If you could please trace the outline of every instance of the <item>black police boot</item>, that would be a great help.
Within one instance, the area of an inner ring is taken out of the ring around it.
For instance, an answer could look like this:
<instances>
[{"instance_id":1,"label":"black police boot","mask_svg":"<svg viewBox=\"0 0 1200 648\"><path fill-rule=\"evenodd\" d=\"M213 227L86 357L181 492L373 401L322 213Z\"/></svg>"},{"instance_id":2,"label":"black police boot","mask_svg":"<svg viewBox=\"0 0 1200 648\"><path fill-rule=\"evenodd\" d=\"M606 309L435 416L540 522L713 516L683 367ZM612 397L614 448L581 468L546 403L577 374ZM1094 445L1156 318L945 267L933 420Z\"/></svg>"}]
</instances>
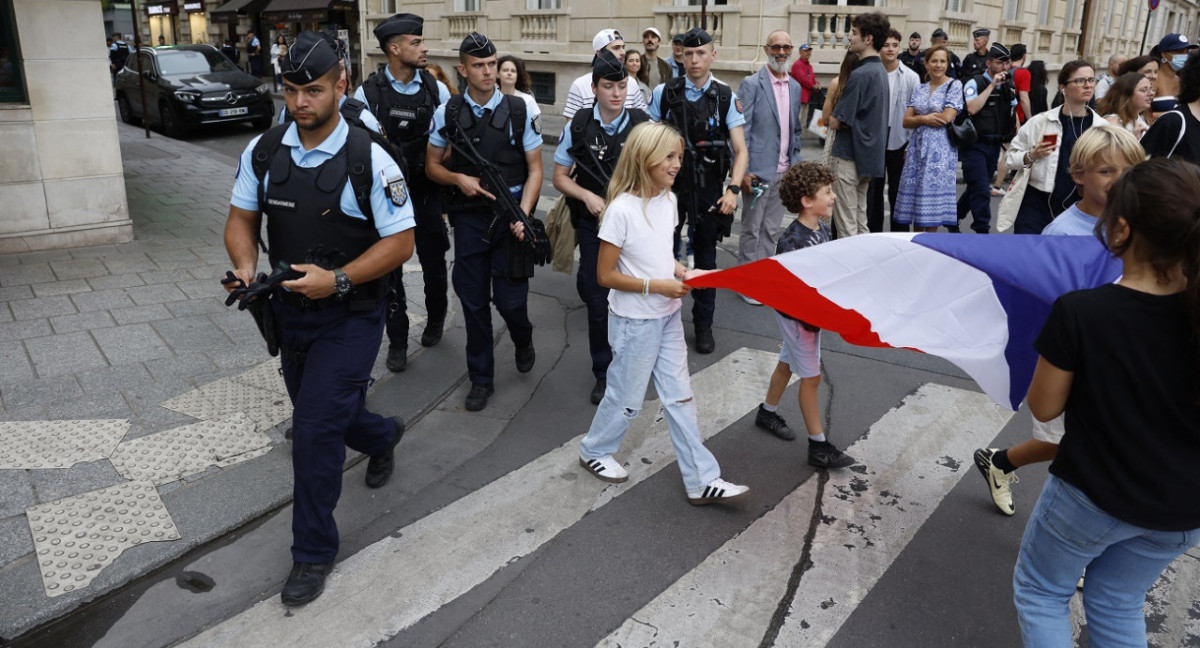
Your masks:
<instances>
[{"instance_id":1,"label":"black police boot","mask_svg":"<svg viewBox=\"0 0 1200 648\"><path fill-rule=\"evenodd\" d=\"M419 343L424 347L430 347L438 344L443 335L444 319L439 319L435 320L431 319L427 322Z\"/></svg>"},{"instance_id":2,"label":"black police boot","mask_svg":"<svg viewBox=\"0 0 1200 648\"><path fill-rule=\"evenodd\" d=\"M386 484L394 469L394 449L404 434L405 428L403 420L398 417L393 417L394 435L391 445L386 452L380 455L369 457L365 479L365 484L370 488L379 488Z\"/></svg>"},{"instance_id":3,"label":"black police boot","mask_svg":"<svg viewBox=\"0 0 1200 648\"><path fill-rule=\"evenodd\" d=\"M386 365L389 370L393 372L403 372L407 367L407 347L389 344L389 347L386 361Z\"/></svg>"},{"instance_id":4,"label":"black police boot","mask_svg":"<svg viewBox=\"0 0 1200 648\"><path fill-rule=\"evenodd\" d=\"M534 366L536 358L536 353L533 344L531 343L526 346L518 346L516 350L515 359L518 372L523 373L528 373Z\"/></svg>"},{"instance_id":5,"label":"black police boot","mask_svg":"<svg viewBox=\"0 0 1200 648\"><path fill-rule=\"evenodd\" d=\"M592 391L591 390L590 399L592 404L599 404L603 398L606 388L606 378L598 378Z\"/></svg>"},{"instance_id":6,"label":"black police boot","mask_svg":"<svg viewBox=\"0 0 1200 648\"><path fill-rule=\"evenodd\" d=\"M494 388L491 383L483 384L477 383L473 383L469 393L466 398L464 406L467 411L479 411L485 408L489 398L494 392Z\"/></svg>"},{"instance_id":7,"label":"black police boot","mask_svg":"<svg viewBox=\"0 0 1200 648\"><path fill-rule=\"evenodd\" d=\"M323 592L326 578L333 566L333 562L316 564L295 562L281 593L281 602L286 606L293 607L306 604L318 598Z\"/></svg>"},{"instance_id":8,"label":"black police boot","mask_svg":"<svg viewBox=\"0 0 1200 648\"><path fill-rule=\"evenodd\" d=\"M695 328L695 343L696 351L701 354L709 354L713 352L715 348L715 342L711 327L704 327L697 325Z\"/></svg>"}]
</instances>

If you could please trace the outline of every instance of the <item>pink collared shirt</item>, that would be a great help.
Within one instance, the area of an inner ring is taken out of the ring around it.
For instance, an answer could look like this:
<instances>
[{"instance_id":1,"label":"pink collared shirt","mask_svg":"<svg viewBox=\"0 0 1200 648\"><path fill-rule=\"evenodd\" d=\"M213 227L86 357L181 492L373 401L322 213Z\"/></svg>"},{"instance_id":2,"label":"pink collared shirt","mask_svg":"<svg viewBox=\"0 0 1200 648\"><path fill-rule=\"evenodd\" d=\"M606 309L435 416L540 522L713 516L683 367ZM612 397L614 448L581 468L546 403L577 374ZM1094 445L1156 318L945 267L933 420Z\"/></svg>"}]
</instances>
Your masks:
<instances>
[{"instance_id":1,"label":"pink collared shirt","mask_svg":"<svg viewBox=\"0 0 1200 648\"><path fill-rule=\"evenodd\" d=\"M786 74L782 79L769 72L777 106L777 111L780 127L780 150L777 171L783 174L790 166L790 141L791 137L790 106L790 95L789 78Z\"/></svg>"}]
</instances>

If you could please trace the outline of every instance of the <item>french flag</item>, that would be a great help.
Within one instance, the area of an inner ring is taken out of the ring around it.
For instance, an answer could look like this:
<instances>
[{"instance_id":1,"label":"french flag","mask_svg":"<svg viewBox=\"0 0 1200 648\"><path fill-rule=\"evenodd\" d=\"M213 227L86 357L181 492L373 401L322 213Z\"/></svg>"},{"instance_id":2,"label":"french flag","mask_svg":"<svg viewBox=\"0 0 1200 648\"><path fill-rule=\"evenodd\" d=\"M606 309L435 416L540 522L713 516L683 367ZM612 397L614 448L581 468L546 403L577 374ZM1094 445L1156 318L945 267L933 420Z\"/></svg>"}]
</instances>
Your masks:
<instances>
[{"instance_id":1,"label":"french flag","mask_svg":"<svg viewBox=\"0 0 1200 648\"><path fill-rule=\"evenodd\" d=\"M1056 298L1066 292L1095 287L1117 280L1122 267L1094 236L979 236L933 233L856 235L694 278L687 283L696 288L728 288L821 328L839 333L847 342L864 346L903 348L940 356L962 369L996 402L1016 410L1027 392L1038 357L1033 345Z\"/></svg>"}]
</instances>

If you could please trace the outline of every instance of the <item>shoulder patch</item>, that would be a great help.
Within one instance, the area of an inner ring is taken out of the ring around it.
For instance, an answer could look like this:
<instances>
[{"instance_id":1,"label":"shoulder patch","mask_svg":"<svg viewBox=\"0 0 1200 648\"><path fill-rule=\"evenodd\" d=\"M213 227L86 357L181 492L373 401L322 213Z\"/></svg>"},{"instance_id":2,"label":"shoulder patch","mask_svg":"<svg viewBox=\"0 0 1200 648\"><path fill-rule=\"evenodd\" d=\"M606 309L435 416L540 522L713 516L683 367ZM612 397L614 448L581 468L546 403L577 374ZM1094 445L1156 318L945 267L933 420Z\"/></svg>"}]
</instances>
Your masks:
<instances>
[{"instance_id":1,"label":"shoulder patch","mask_svg":"<svg viewBox=\"0 0 1200 648\"><path fill-rule=\"evenodd\" d=\"M965 97L970 98L974 97L976 94L976 88L974 84L968 83L964 88L964 93Z\"/></svg>"},{"instance_id":2,"label":"shoulder patch","mask_svg":"<svg viewBox=\"0 0 1200 648\"><path fill-rule=\"evenodd\" d=\"M542 131L540 121L541 115L539 114L532 117L531 122L531 126L533 130L536 134L541 135Z\"/></svg>"},{"instance_id":3,"label":"shoulder patch","mask_svg":"<svg viewBox=\"0 0 1200 648\"><path fill-rule=\"evenodd\" d=\"M406 182L403 176L399 174L390 177L381 172L381 177L386 187L387 196L396 207L402 207L408 202L408 190Z\"/></svg>"},{"instance_id":4,"label":"shoulder patch","mask_svg":"<svg viewBox=\"0 0 1200 648\"><path fill-rule=\"evenodd\" d=\"M744 113L742 102L740 98L738 98L735 102L735 107L736 109L739 114Z\"/></svg>"}]
</instances>

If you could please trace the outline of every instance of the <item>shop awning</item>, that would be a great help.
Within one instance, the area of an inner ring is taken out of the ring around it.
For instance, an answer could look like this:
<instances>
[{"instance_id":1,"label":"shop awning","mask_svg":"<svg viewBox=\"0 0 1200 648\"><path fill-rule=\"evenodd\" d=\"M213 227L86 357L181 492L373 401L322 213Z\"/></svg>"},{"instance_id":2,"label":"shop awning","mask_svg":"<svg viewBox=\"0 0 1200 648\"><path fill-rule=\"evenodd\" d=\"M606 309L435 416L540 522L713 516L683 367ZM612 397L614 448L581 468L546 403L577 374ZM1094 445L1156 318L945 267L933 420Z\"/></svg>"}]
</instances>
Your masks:
<instances>
[{"instance_id":1,"label":"shop awning","mask_svg":"<svg viewBox=\"0 0 1200 648\"><path fill-rule=\"evenodd\" d=\"M262 18L268 22L296 22L323 21L328 20L329 10L354 10L354 2L346 0L271 0L262 13Z\"/></svg>"},{"instance_id":2,"label":"shop awning","mask_svg":"<svg viewBox=\"0 0 1200 648\"><path fill-rule=\"evenodd\" d=\"M266 5L269 0L230 0L217 8L211 10L210 14L210 18L213 22L220 23L233 23L237 21L239 15L247 15L255 13L259 11Z\"/></svg>"}]
</instances>

